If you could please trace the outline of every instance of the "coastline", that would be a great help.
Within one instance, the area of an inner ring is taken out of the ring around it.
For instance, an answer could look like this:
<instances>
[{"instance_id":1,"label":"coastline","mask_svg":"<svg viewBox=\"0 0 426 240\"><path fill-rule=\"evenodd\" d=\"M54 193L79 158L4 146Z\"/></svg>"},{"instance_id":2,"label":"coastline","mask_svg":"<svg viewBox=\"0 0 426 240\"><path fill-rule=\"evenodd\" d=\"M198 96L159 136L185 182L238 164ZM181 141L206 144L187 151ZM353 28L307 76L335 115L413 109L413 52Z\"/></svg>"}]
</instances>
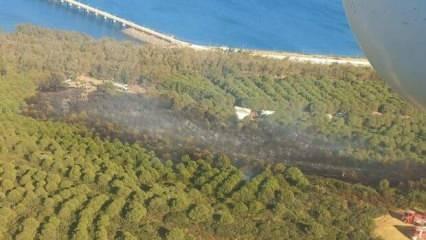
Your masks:
<instances>
[{"instance_id":1,"label":"coastline","mask_svg":"<svg viewBox=\"0 0 426 240\"><path fill-rule=\"evenodd\" d=\"M246 50L255 56L259 56L273 59L282 60L286 59L290 61L306 63L328 65L337 64L341 64L348 65L348 64L359 67L372 67L368 60L365 58L350 57L338 56L318 55L314 54L304 54L285 52L274 51L254 50Z\"/></svg>"},{"instance_id":2,"label":"coastline","mask_svg":"<svg viewBox=\"0 0 426 240\"><path fill-rule=\"evenodd\" d=\"M220 47L199 45L177 39L173 36L168 34L162 33L123 18L102 10L83 3L77 0L61 0L61 2L72 8L86 12L86 14L90 14L104 18L106 20L122 25L122 33L132 38L142 42L165 47L190 48L197 51L213 51L236 52L244 52L250 55L279 60L286 60L305 63L327 65L336 64L351 65L359 67L371 67L367 59L320 55L310 55L295 53L269 51L265 50L244 49L225 47Z\"/></svg>"},{"instance_id":3,"label":"coastline","mask_svg":"<svg viewBox=\"0 0 426 240\"><path fill-rule=\"evenodd\" d=\"M129 27L122 30L122 33L138 41L163 47L167 47L190 48L197 51L216 51L239 52L244 52L249 54L249 55L261 57L278 60L286 60L303 63L327 65L337 64L350 65L358 67L371 67L371 65L366 58L335 56L312 54L306 54L276 51L263 50L222 47L210 46L193 44L189 42L178 40L171 36L148 29L151 31L141 31L131 27Z\"/></svg>"}]
</instances>

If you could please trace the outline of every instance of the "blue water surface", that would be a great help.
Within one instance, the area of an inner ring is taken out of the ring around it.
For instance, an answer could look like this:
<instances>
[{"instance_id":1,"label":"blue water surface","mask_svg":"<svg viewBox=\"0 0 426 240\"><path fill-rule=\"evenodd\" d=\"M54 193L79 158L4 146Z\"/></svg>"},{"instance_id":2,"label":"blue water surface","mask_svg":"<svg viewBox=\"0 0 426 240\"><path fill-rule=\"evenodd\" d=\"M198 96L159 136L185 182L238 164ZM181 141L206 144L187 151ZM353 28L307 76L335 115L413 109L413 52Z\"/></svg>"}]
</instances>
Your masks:
<instances>
[{"instance_id":1,"label":"blue water surface","mask_svg":"<svg viewBox=\"0 0 426 240\"><path fill-rule=\"evenodd\" d=\"M162 0L80 0L83 2L158 31L173 35L177 38L199 44L270 50L339 55L359 56L361 53L349 28L343 9L341 0ZM120 39L124 38L119 26L65 7L48 0L0 0L0 27L10 32L19 24L30 23L52 28L77 31L97 37L112 37Z\"/></svg>"}]
</instances>

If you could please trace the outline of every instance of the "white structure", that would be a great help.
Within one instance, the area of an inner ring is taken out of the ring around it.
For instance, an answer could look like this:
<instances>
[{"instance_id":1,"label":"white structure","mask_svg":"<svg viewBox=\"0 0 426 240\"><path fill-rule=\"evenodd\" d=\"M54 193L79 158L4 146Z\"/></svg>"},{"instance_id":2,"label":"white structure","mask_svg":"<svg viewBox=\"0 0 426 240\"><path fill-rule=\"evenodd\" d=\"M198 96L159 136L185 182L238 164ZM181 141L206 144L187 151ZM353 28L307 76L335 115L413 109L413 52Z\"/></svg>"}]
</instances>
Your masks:
<instances>
[{"instance_id":1,"label":"white structure","mask_svg":"<svg viewBox=\"0 0 426 240\"><path fill-rule=\"evenodd\" d=\"M262 110L260 115L263 116L269 116L275 114L275 111L269 110Z\"/></svg>"},{"instance_id":2,"label":"white structure","mask_svg":"<svg viewBox=\"0 0 426 240\"><path fill-rule=\"evenodd\" d=\"M129 89L127 84L118 83L113 81L110 82L117 88L122 91L127 92Z\"/></svg>"},{"instance_id":3,"label":"white structure","mask_svg":"<svg viewBox=\"0 0 426 240\"><path fill-rule=\"evenodd\" d=\"M235 106L234 108L238 119L241 120L242 120L249 116L252 112L252 110L248 108L246 108Z\"/></svg>"}]
</instances>

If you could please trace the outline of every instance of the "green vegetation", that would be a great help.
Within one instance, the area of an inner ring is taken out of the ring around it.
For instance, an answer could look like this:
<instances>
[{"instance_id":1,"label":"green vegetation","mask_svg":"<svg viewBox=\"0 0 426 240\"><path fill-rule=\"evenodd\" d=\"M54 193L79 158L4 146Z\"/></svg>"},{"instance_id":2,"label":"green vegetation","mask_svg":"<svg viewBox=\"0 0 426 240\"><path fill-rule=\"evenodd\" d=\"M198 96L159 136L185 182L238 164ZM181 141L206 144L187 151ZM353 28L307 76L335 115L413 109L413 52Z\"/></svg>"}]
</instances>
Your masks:
<instances>
[{"instance_id":1,"label":"green vegetation","mask_svg":"<svg viewBox=\"0 0 426 240\"><path fill-rule=\"evenodd\" d=\"M224 53L196 53L186 50L143 47L109 41L95 41L77 34L54 32L27 26L10 35L0 35L0 239L257 239L371 239L372 220L388 208L416 206L426 208L426 180L391 185L385 179L375 188L321 177L307 176L299 169L281 164L271 164L249 175L239 169L227 157L212 155L181 155L178 160L162 157L138 144L122 142L114 138L102 138L85 126L61 122L37 120L21 114L26 99L35 95L38 86L44 86L48 89L61 87L54 80L62 73L69 78L84 72L105 80L112 76L119 81L136 81L148 88L153 88L175 100L176 107L195 109L221 121L232 116L233 103L263 108L299 106L303 110L308 105L314 107L307 98L316 94L337 94L318 98L335 110L341 112L345 102L349 113L355 112L355 108L371 111L376 103L388 104L384 118L373 120L380 125L380 131L372 124L352 130L351 124L338 120L328 125L315 125L314 119L320 108L318 104L313 111L293 111L291 117L280 110L275 120L281 124L291 124L291 118L299 119L300 127L317 131L319 126L324 126L323 133L336 134L343 138L345 131L361 131L381 139L387 137L390 142L404 138L409 147L400 149L400 144L391 149L418 161L424 161L424 150L418 150L424 143L424 116L391 93L378 80L367 80L374 75L364 69L337 66L323 67L279 62ZM272 94L280 89L275 84L288 84L288 91L296 94L284 101L284 92ZM394 137L385 136L389 126L397 126ZM402 109L409 111L410 119L399 121ZM305 95L300 94L311 86L317 90ZM378 91L377 100L366 100L364 94L373 97ZM368 114L360 114L363 120L373 118ZM319 86L332 88L323 92ZM367 153L375 150L373 145Z\"/></svg>"},{"instance_id":2,"label":"green vegetation","mask_svg":"<svg viewBox=\"0 0 426 240\"><path fill-rule=\"evenodd\" d=\"M230 118L234 120L233 105L248 107L255 109L269 109L278 111L271 119L284 128L294 129L304 132L308 135L317 136L320 141L334 143L338 143L339 147L333 154L348 156L362 162L379 162L389 163L398 161L417 162L425 163L426 149L426 133L425 114L400 98L379 80L372 70L348 66L328 66L304 64L251 57L243 53L205 52L196 52L189 49L164 49L106 40L98 41L73 33L54 32L30 26L22 26L12 35L1 35L1 72L6 73L9 67L21 73L30 73L38 76L46 82L41 88L59 89L62 85L56 80L75 77L84 74L100 79L107 79L131 84L136 83L149 90L150 94L163 95L171 100L173 109L187 111L195 118L201 118L205 121L228 123Z\"/></svg>"}]
</instances>

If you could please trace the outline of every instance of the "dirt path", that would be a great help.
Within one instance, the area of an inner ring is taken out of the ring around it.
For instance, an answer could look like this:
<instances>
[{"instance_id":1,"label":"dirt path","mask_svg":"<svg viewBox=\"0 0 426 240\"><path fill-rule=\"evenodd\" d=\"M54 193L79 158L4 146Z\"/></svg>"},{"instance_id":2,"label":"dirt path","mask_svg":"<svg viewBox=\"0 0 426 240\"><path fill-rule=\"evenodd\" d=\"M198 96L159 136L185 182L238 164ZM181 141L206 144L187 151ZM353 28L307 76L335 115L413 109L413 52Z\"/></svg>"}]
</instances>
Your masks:
<instances>
[{"instance_id":1,"label":"dirt path","mask_svg":"<svg viewBox=\"0 0 426 240\"><path fill-rule=\"evenodd\" d=\"M375 219L376 228L374 232L374 235L383 239L384 240L410 240L409 236L410 236L411 225L407 224L396 218L390 215L386 215Z\"/></svg>"}]
</instances>

